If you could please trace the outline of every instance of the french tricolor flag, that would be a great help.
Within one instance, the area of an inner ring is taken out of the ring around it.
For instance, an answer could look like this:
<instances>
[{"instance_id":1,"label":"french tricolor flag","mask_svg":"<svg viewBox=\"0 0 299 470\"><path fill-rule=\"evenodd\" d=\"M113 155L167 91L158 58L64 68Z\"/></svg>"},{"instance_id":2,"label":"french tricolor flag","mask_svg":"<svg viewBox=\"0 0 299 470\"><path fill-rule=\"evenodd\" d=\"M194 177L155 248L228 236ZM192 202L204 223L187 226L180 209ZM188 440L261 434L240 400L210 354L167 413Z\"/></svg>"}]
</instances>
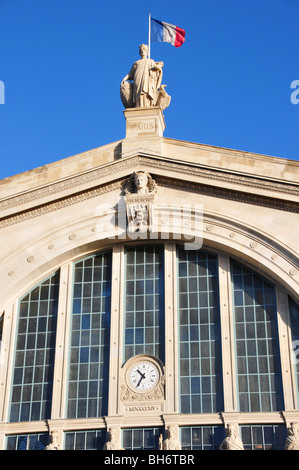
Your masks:
<instances>
[{"instance_id":1,"label":"french tricolor flag","mask_svg":"<svg viewBox=\"0 0 299 470\"><path fill-rule=\"evenodd\" d=\"M151 18L151 41L166 42L170 43L176 47L180 47L184 43L185 39L185 31L177 26L155 19Z\"/></svg>"}]
</instances>

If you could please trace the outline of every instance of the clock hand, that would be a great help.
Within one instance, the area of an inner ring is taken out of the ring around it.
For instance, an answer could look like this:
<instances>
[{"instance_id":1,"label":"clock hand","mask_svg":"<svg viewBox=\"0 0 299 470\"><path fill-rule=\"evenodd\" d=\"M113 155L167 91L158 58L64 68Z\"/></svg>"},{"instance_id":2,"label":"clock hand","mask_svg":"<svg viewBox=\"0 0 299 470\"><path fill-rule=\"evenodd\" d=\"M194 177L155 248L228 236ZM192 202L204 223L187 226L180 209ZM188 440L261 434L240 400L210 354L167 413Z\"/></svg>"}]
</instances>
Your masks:
<instances>
[{"instance_id":1,"label":"clock hand","mask_svg":"<svg viewBox=\"0 0 299 470\"><path fill-rule=\"evenodd\" d=\"M136 386L137 388L139 386L144 377L141 376L139 381Z\"/></svg>"},{"instance_id":2,"label":"clock hand","mask_svg":"<svg viewBox=\"0 0 299 470\"><path fill-rule=\"evenodd\" d=\"M142 374L137 368L137 370L139 373L141 377L140 378L139 382L138 382L136 387L138 387L140 384L143 378L144 379L145 378L145 374L144 373Z\"/></svg>"}]
</instances>

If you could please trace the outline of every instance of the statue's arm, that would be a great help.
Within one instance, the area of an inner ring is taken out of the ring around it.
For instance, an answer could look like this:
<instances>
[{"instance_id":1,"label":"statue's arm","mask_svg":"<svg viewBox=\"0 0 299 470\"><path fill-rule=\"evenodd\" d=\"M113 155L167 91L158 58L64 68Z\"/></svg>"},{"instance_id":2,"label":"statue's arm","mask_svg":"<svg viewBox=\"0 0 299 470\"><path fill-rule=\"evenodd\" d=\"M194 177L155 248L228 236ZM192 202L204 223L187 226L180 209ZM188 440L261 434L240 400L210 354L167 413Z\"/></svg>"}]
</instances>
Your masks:
<instances>
[{"instance_id":1,"label":"statue's arm","mask_svg":"<svg viewBox=\"0 0 299 470\"><path fill-rule=\"evenodd\" d=\"M122 84L127 80L129 80L129 74L128 74L123 78L122 83Z\"/></svg>"},{"instance_id":2,"label":"statue's arm","mask_svg":"<svg viewBox=\"0 0 299 470\"><path fill-rule=\"evenodd\" d=\"M157 66L157 62L153 68L159 71L160 72L162 72L162 67L158 65Z\"/></svg>"},{"instance_id":3,"label":"statue's arm","mask_svg":"<svg viewBox=\"0 0 299 470\"><path fill-rule=\"evenodd\" d=\"M135 65L134 63L129 73L123 78L122 83L123 83L127 80L128 80L132 81L134 78Z\"/></svg>"}]
</instances>

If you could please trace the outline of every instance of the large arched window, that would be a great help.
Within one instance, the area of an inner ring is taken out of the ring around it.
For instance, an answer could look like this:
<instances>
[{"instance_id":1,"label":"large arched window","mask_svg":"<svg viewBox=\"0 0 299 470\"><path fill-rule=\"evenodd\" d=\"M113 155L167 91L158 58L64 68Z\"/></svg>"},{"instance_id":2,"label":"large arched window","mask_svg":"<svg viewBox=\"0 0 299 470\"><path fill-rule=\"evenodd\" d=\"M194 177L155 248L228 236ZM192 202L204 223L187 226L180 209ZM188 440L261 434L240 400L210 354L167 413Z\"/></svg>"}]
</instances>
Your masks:
<instances>
[{"instance_id":1,"label":"large arched window","mask_svg":"<svg viewBox=\"0 0 299 470\"><path fill-rule=\"evenodd\" d=\"M111 282L111 252L90 257L75 264L74 275L73 298L70 357L69 361L68 404L67 418L79 418L96 417L106 415L108 406L110 326Z\"/></svg>"},{"instance_id":2,"label":"large arched window","mask_svg":"<svg viewBox=\"0 0 299 470\"><path fill-rule=\"evenodd\" d=\"M48 441L45 420L65 423L62 429L64 449L100 449L106 441L109 421L119 422L119 439L126 449L154 449L164 428L163 413L177 421L177 433L184 449L217 449L225 434L225 414L235 413L239 415L239 433L247 449L268 448L283 448L286 430L283 414L285 407L299 413L298 403L299 361L295 353L299 343L298 306L282 286L276 286L258 272L225 254L210 250L185 250L184 245L159 241L148 244L124 244L68 263L21 298L19 302L16 330L11 333L11 342L14 346L11 356L11 381L7 387L6 415L8 423L7 448L43 448ZM121 404L126 364L138 355L148 355L157 359L163 370L164 404L152 407L140 402L135 406ZM282 366L287 351L291 355L294 372ZM15 425L31 421L30 430ZM288 389L294 382L297 388L290 393ZM286 302L281 302L278 292L282 293Z\"/></svg>"},{"instance_id":3,"label":"large arched window","mask_svg":"<svg viewBox=\"0 0 299 470\"><path fill-rule=\"evenodd\" d=\"M232 280L234 307L234 315L238 388L239 410L244 412L269 411L278 411L283 409L283 396L281 376L276 312L275 287L258 275L236 262L232 262Z\"/></svg>"},{"instance_id":4,"label":"large arched window","mask_svg":"<svg viewBox=\"0 0 299 470\"><path fill-rule=\"evenodd\" d=\"M51 411L54 367L55 361L55 347L59 283L59 271L34 288L20 300L17 336L14 365L13 381L11 398L10 417L10 422L27 421L36 421L51 418Z\"/></svg>"},{"instance_id":5,"label":"large arched window","mask_svg":"<svg viewBox=\"0 0 299 470\"><path fill-rule=\"evenodd\" d=\"M218 267L216 255L206 253L202 251L187 251L180 247L178 251L178 281L180 344L179 356L180 360L180 408L182 413L207 413L223 411L223 395L221 369L220 317L218 286Z\"/></svg>"}]
</instances>

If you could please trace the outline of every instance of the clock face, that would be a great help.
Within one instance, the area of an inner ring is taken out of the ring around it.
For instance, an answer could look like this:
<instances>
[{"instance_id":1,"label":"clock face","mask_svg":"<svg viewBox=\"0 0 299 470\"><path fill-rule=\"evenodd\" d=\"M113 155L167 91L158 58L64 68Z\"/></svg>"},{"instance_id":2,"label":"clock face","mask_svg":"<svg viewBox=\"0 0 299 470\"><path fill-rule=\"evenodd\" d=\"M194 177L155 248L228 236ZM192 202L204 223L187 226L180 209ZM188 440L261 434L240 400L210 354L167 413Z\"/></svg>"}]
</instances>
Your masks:
<instances>
[{"instance_id":1,"label":"clock face","mask_svg":"<svg viewBox=\"0 0 299 470\"><path fill-rule=\"evenodd\" d=\"M130 384L135 391L146 392L153 388L157 384L159 377L159 372L157 367L151 362L145 360L140 362L133 366L129 373L129 378Z\"/></svg>"}]
</instances>

